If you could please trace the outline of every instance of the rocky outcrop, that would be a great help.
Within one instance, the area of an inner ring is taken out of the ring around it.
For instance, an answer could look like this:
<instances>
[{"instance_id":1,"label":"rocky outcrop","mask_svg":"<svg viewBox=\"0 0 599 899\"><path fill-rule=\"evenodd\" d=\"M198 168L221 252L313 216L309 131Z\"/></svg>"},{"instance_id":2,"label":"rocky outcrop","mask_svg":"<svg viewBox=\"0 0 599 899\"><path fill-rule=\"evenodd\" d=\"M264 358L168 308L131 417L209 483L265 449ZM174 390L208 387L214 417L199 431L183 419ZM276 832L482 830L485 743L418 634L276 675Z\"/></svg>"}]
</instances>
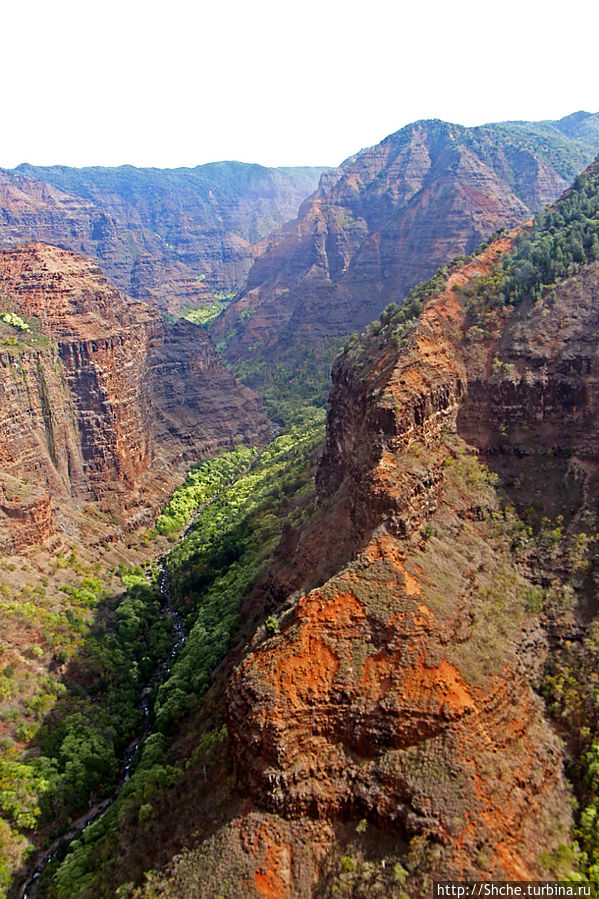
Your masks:
<instances>
[{"instance_id":1,"label":"rocky outcrop","mask_svg":"<svg viewBox=\"0 0 599 899\"><path fill-rule=\"evenodd\" d=\"M239 443L259 443L267 439L269 431L261 401L227 372L205 332L189 323L168 324L142 303L126 302L89 260L56 248L35 244L0 254L0 311L18 314L25 326L0 323L0 403L4 424L0 438L0 469L14 495L12 504L0 506L16 550L28 534L34 543L49 526L48 496L54 503L92 501L130 523L146 519L191 461ZM26 512L25 497L33 490L43 490L46 496Z\"/></svg>"},{"instance_id":2,"label":"rocky outcrop","mask_svg":"<svg viewBox=\"0 0 599 899\"><path fill-rule=\"evenodd\" d=\"M54 533L51 502L50 496L42 496L36 499L12 502L5 500L0 502L0 521L3 517L8 524L9 539L4 539L1 545L2 552L11 551L17 554L31 546L42 543L50 538Z\"/></svg>"},{"instance_id":3,"label":"rocky outcrop","mask_svg":"<svg viewBox=\"0 0 599 899\"><path fill-rule=\"evenodd\" d=\"M20 166L16 171L0 171L0 249L33 240L50 243L94 258L111 281L124 293L171 311L213 300L212 291L229 291L241 286L264 237L295 215L302 200L315 188L321 168L277 169L227 162L187 169L163 170L124 166L117 169Z\"/></svg>"},{"instance_id":4,"label":"rocky outcrop","mask_svg":"<svg viewBox=\"0 0 599 899\"><path fill-rule=\"evenodd\" d=\"M554 505L574 516L594 485L595 376L599 267L595 262L560 287L555 305L490 310L486 337L470 331L473 319L463 291L489 273L511 244L508 236L450 276L446 290L428 302L424 313L399 350L372 330L360 345L343 353L334 366L325 450L317 477L319 520L330 505L345 495L352 542L348 563L338 574L293 602L275 637L259 638L236 670L228 690L228 728L240 786L265 812L294 821L367 821L406 840L423 839L438 848L437 862L426 860L428 875L532 880L547 873L540 855L564 841L571 825L568 791L562 775L563 752L534 690L547 652L547 637L526 602L533 574L511 551L515 513L500 502L493 473L480 464L483 457L506 480L506 469L528 454L536 457L537 474L530 489L552 494ZM537 455L541 439L549 459L559 453L561 480L550 483ZM564 492L572 466L578 471L579 493ZM515 427L507 442L503 440L508 423Z\"/></svg>"},{"instance_id":5,"label":"rocky outcrop","mask_svg":"<svg viewBox=\"0 0 599 899\"><path fill-rule=\"evenodd\" d=\"M227 353L232 361L269 357L288 365L309 347L319 346L365 327L389 302L400 302L409 290L459 254L468 254L499 227L516 225L560 195L576 174L596 155L599 133L583 153L573 152L573 135L562 132L561 123L517 123L467 128L434 120L414 123L344 162L337 172L324 174L319 189L302 205L297 220L282 227L250 270L246 287L213 326L216 339L228 339ZM583 121L597 125L598 116L586 116ZM548 151L548 140L559 152Z\"/></svg>"}]
</instances>

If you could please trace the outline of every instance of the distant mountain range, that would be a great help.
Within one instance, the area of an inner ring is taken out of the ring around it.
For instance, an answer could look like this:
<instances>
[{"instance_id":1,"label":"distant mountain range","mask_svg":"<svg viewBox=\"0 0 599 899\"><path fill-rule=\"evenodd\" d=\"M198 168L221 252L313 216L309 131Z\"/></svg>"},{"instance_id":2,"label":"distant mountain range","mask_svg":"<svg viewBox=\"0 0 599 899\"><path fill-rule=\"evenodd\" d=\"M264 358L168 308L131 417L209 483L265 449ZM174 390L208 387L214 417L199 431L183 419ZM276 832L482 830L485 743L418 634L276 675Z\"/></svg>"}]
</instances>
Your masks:
<instances>
[{"instance_id":1,"label":"distant mountain range","mask_svg":"<svg viewBox=\"0 0 599 899\"><path fill-rule=\"evenodd\" d=\"M88 255L100 264L105 274L125 293L171 311L211 300L215 291L233 291L242 285L262 239L296 214L301 201L316 187L322 168L272 168L235 162L219 162L196 167L165 170L136 168L132 166L81 168L23 165L14 170L0 170L0 248L9 248L24 241L39 240Z\"/></svg>"}]
</instances>

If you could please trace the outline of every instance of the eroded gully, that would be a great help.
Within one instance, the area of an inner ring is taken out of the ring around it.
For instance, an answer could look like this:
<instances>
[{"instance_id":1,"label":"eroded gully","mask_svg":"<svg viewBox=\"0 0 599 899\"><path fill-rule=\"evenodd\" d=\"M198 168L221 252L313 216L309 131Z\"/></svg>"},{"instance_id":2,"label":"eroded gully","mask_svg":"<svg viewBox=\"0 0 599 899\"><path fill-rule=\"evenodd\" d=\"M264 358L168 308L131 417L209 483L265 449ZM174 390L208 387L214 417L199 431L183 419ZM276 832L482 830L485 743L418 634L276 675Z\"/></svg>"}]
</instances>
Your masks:
<instances>
[{"instance_id":1,"label":"eroded gully","mask_svg":"<svg viewBox=\"0 0 599 899\"><path fill-rule=\"evenodd\" d=\"M168 657L155 669L151 680L143 689L138 707L143 713L143 730L128 746L121 760L120 776L118 784L112 794L94 805L73 822L69 830L58 837L44 850L38 854L35 865L17 894L20 899L36 899L41 876L46 868L57 859L65 857L70 844L78 837L112 805L129 779L139 757L142 746L154 731L152 696L169 675L172 663L185 643L186 635L182 617L173 605L168 583L167 560L174 547L160 559L158 583L161 595L161 610L173 623L174 641ZM248 473L257 463L270 444L266 444L255 457L250 464L231 481L225 485L208 501L197 508L192 518L182 533L180 540L185 539L204 510L218 499L241 477ZM273 427L271 441L281 429Z\"/></svg>"}]
</instances>

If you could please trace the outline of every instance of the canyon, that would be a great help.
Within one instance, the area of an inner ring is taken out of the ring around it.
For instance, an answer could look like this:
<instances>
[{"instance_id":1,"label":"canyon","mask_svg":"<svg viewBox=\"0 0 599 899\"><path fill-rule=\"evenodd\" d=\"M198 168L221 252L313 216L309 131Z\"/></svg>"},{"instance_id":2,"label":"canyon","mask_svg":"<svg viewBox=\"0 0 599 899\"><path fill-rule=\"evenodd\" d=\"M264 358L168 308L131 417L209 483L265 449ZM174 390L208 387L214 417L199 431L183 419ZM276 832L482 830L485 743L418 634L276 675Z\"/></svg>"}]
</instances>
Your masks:
<instances>
[{"instance_id":1,"label":"canyon","mask_svg":"<svg viewBox=\"0 0 599 899\"><path fill-rule=\"evenodd\" d=\"M580 112L557 123L505 123L473 129L435 121L414 123L320 177L320 186L267 242L248 223L243 239L260 251L234 303L206 330L119 292L94 261L40 241L0 251L0 536L5 664L0 671L0 724L7 755L0 763L0 841L12 867L11 897L30 874L26 855L104 797L102 779L114 785L122 752L143 717L139 756L108 809L44 868L40 897L248 896L262 899L430 895L433 879L557 880L594 877L599 850L594 840L597 664L597 401L599 310L599 160L582 173L599 118ZM93 218L102 204L114 235L135 206L144 229L164 207L116 197L130 174L21 167L6 180L20 188L32 231L42 203ZM241 446L257 449L213 485L189 526L166 536L153 526L157 512L192 465ZM293 390L304 366L325 369L336 345L326 414ZM233 286L245 266L224 270L197 237L181 237L205 260L206 291ZM281 423L272 428L262 399L224 367L213 337L231 367L260 389L275 371ZM144 299L181 313L189 299L176 290ZM177 656L168 656L173 615L188 637ZM164 665L164 683L147 689L154 664ZM100 771L84 790L77 765ZM17 217L2 231L7 242L18 239ZM36 677L48 694L42 701L33 690ZM17 727L16 702L27 728Z\"/></svg>"},{"instance_id":2,"label":"canyon","mask_svg":"<svg viewBox=\"0 0 599 899\"><path fill-rule=\"evenodd\" d=\"M119 882L135 898L176 894L269 897L428 895L433 879L563 880L592 857L571 846L572 833L583 834L585 853L595 852L588 830L573 821L573 782L564 775L574 753L583 762L598 731L591 695L595 687L596 544L596 401L599 261L593 257L599 193L599 168L596 162L546 218L503 235L430 286L424 309L407 319L400 307L390 307L338 356L334 364L325 440L321 457L303 462L315 470L314 494L295 500L306 513L295 517L280 498L293 524L282 525L278 544L241 598L244 626L238 643L216 669L206 693L170 740L162 760L181 769L171 785L151 793L153 817L148 825L128 810L126 838L104 828L66 857L61 883L83 871L94 885ZM550 286L510 302L510 277L523 278L522 258L559 233L580 227L589 256ZM589 695L564 660L588 657ZM190 590L178 569L173 583L186 609ZM193 554L181 554L183 569L193 579ZM576 784L583 802L595 802L584 782ZM98 853L111 857L104 869L92 861Z\"/></svg>"},{"instance_id":3,"label":"canyon","mask_svg":"<svg viewBox=\"0 0 599 899\"><path fill-rule=\"evenodd\" d=\"M141 169L133 167L72 169L64 166L42 167L23 164L15 170L0 170L0 248L8 248L32 240L42 241L89 256L97 262L106 276L124 293L165 310L175 312L214 301L214 293L227 293L241 286L262 241L271 231L294 216L301 202L316 186L321 168L276 169L224 161L188 169Z\"/></svg>"},{"instance_id":4,"label":"canyon","mask_svg":"<svg viewBox=\"0 0 599 899\"><path fill-rule=\"evenodd\" d=\"M125 300L92 262L78 255L42 244L30 244L0 254L0 290L2 313L22 316L27 330L0 322L1 409L4 423L0 440L0 467L3 475L0 526L3 551L18 551L49 536L54 530L53 518L90 502L100 510L117 516L128 529L148 523L192 461L240 443L258 443L268 439L269 430L261 401L225 370L210 340L202 330L183 320L169 324L143 303Z\"/></svg>"}]
</instances>

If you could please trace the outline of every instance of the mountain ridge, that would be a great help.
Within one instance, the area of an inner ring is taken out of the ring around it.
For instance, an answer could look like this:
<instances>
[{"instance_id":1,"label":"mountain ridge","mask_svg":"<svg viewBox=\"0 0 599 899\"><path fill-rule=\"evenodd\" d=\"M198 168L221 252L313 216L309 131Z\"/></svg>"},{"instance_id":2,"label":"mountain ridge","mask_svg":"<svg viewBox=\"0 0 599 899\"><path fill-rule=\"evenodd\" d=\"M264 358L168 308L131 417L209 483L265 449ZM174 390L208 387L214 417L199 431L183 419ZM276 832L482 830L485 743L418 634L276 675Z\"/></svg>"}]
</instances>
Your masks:
<instances>
[{"instance_id":1,"label":"mountain ridge","mask_svg":"<svg viewBox=\"0 0 599 899\"><path fill-rule=\"evenodd\" d=\"M320 170L300 167L281 170L250 164L224 162L174 170L142 169L130 165L117 168L88 167L76 170L65 166L41 167L23 164L16 169L0 171L3 188L0 206L0 246L8 247L29 240L41 239L93 257L123 292L173 311L213 301L213 292L228 291L241 284L258 244L271 230L295 214L300 201L310 191ZM36 221L36 200L45 199ZM27 216L19 215L24 201L28 201Z\"/></svg>"},{"instance_id":2,"label":"mountain ridge","mask_svg":"<svg viewBox=\"0 0 599 899\"><path fill-rule=\"evenodd\" d=\"M599 114L583 118L597 141L591 151L589 142L575 151L557 128L550 129L554 143L544 146L546 127L535 131L536 124L467 127L431 120L413 123L345 161L339 169L323 175L318 190L302 204L297 219L280 228L251 267L245 287L211 327L216 339L222 342L227 360L236 365L266 358L294 362L304 345L315 346L363 328L390 301L400 302L410 288L456 256L468 254L500 226L515 226L547 203L556 200L577 173L591 161L599 147Z\"/></svg>"}]
</instances>

